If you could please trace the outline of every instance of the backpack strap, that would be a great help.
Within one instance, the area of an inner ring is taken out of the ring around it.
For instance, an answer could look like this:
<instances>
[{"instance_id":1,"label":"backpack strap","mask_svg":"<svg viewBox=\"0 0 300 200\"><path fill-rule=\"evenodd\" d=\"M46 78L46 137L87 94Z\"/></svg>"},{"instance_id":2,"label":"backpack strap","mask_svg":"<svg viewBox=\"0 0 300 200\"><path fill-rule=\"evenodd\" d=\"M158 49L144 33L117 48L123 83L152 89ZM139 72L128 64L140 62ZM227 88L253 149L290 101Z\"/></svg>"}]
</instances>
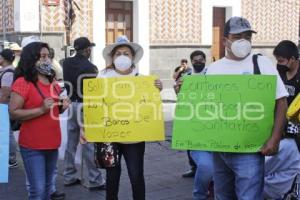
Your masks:
<instances>
[{"instance_id":1,"label":"backpack strap","mask_svg":"<svg viewBox=\"0 0 300 200\"><path fill-rule=\"evenodd\" d=\"M0 88L2 87L1 83L2 85L2 78L4 75L6 73L11 72L9 73L14 73L15 70L10 68L11 69L8 69L2 72L0 76Z\"/></svg>"},{"instance_id":2,"label":"backpack strap","mask_svg":"<svg viewBox=\"0 0 300 200\"><path fill-rule=\"evenodd\" d=\"M261 74L261 72L258 65L258 56L261 56L261 54L254 54L252 57L252 59L254 67L254 73L252 73L258 75Z\"/></svg>"}]
</instances>

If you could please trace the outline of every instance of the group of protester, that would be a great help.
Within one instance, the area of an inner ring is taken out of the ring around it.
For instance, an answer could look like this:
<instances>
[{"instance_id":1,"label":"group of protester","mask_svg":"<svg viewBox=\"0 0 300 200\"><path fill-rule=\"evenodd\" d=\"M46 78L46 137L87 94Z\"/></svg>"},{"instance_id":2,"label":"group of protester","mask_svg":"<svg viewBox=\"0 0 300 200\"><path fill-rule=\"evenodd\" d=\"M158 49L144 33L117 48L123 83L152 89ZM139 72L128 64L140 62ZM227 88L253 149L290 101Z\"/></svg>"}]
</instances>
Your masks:
<instances>
[{"instance_id":1,"label":"group of protester","mask_svg":"<svg viewBox=\"0 0 300 200\"><path fill-rule=\"evenodd\" d=\"M143 48L138 44L129 42L126 36L120 36L115 44L106 47L102 52L108 66L98 74L98 68L89 61L92 49L95 44L90 42L86 37L77 38L74 42L74 47L77 55L64 60L61 72L56 70L50 57L50 47L36 37L24 38L23 41L29 40L26 45L22 45L22 53L15 69L12 65L16 53L9 49L2 50L0 58L2 69L1 103L9 104L10 119L20 122L19 146L26 174L26 183L29 199L49 200L65 199L65 194L56 190L55 186L57 171L58 149L61 143L61 131L58 119L60 113L68 109L68 120L67 124L68 140L66 148L64 163L64 183L66 187L80 184L81 180L76 176L75 155L80 139L84 140L82 121L82 86L84 78L132 76L139 76L136 65L143 55ZM118 199L118 194L121 171L121 163L112 168L107 168L106 181L102 176L101 170L96 168L94 161L94 143L82 142L83 150L83 156L89 172L88 178L89 182L88 189L93 190L106 190L107 199ZM145 141L135 143L119 143L119 156L124 156L132 185L134 199L145 199L145 184L143 172L144 166ZM58 82L61 78L56 74L63 74L68 97L61 96L62 90ZM10 151L14 154L10 160L10 167L17 167L15 149ZM162 84L160 80L156 80L152 85L162 90ZM15 141L11 130L11 141Z\"/></svg>"},{"instance_id":2,"label":"group of protester","mask_svg":"<svg viewBox=\"0 0 300 200\"><path fill-rule=\"evenodd\" d=\"M74 42L76 55L64 60L62 70L54 66L54 53L48 44L35 37L28 37L23 39L20 59L14 68L13 63L17 53L12 50L6 49L0 53L1 76L0 103L9 104L9 110L11 119L20 124L19 147L27 178L26 183L29 200L65 199L65 194L56 190L55 186L57 171L58 149L61 143L61 131L59 121L59 114L67 110L68 114L67 129L68 139L65 153L63 178L65 187L81 184L81 180L76 176L75 155L80 140L83 148L83 156L89 172L88 177L88 189L93 190L106 190L106 200L117 200L121 173L121 161L114 167L106 168L106 180L94 162L94 144L86 141L84 135L82 104L83 78L98 78L133 76L140 76L139 72L136 66L143 55L143 49L139 44L130 42L125 36L120 36L115 43L107 46L103 49L103 54L107 67L99 72L97 67L89 61L94 44L85 37L77 38ZM240 199L258 200L266 198L279 199L284 197L292 187L299 172L300 166L299 124L289 121L287 124L285 116L288 106L299 92L300 67L297 45L290 41L283 41L278 44L273 52L277 62L277 69L266 56L255 56L251 51L251 43L252 35L256 33L245 18L237 17L232 17L225 23L224 42L227 56L205 67L206 56L202 51L198 50L191 53L190 58L193 68L187 67L188 60L182 60L181 66L176 68L173 77L176 83L174 87L176 93L180 92L180 87L184 82L182 77L186 75L237 74L257 74L276 75L277 79L274 118L274 123L271 136L259 153L242 153L212 152L196 150L188 151L192 171L188 172L184 177L195 176L194 180L193 199L198 200L206 199L213 194L215 199L225 200ZM124 156L132 188L133 200L145 200L144 160L145 146L144 141L133 143L118 143L119 157ZM10 167L17 167L13 134L11 129ZM62 96L63 89L58 82L63 79L68 96ZM162 90L162 83L159 79L152 83L158 90Z\"/></svg>"}]
</instances>

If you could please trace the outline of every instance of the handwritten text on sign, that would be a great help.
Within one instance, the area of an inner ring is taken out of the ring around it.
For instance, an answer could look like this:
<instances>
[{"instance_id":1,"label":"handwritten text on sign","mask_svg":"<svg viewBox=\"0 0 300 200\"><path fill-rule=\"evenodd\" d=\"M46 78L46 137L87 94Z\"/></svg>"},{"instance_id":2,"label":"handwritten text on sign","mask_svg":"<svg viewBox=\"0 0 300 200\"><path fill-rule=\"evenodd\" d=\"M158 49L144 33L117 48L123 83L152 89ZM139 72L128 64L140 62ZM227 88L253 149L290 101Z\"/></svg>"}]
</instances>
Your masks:
<instances>
[{"instance_id":1,"label":"handwritten text on sign","mask_svg":"<svg viewBox=\"0 0 300 200\"><path fill-rule=\"evenodd\" d=\"M176 149L188 149L227 152L257 152L270 136L272 130L274 113L275 98L276 80L276 76L260 75L217 75L201 76L186 76L180 92L177 101L173 131L172 147Z\"/></svg>"},{"instance_id":2,"label":"handwritten text on sign","mask_svg":"<svg viewBox=\"0 0 300 200\"><path fill-rule=\"evenodd\" d=\"M83 100L85 134L88 141L93 142L127 142L150 141L164 140L164 122L162 112L162 107L160 93L158 89L154 87L154 80L157 78L153 76L141 76L139 77L135 77L101 78L84 80L84 88L83 92L84 96Z\"/></svg>"}]
</instances>

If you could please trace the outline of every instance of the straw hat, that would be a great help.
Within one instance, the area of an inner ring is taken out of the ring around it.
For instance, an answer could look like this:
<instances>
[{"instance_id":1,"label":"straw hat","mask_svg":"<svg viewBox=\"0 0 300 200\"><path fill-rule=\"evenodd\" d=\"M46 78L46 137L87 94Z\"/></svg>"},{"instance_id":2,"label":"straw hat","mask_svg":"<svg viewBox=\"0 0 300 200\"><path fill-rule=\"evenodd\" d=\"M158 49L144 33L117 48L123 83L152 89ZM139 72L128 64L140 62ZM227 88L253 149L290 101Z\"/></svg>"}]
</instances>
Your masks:
<instances>
[{"instance_id":1,"label":"straw hat","mask_svg":"<svg viewBox=\"0 0 300 200\"><path fill-rule=\"evenodd\" d=\"M9 45L9 49L11 49L13 51L20 51L23 49L16 43L12 43Z\"/></svg>"}]
</instances>

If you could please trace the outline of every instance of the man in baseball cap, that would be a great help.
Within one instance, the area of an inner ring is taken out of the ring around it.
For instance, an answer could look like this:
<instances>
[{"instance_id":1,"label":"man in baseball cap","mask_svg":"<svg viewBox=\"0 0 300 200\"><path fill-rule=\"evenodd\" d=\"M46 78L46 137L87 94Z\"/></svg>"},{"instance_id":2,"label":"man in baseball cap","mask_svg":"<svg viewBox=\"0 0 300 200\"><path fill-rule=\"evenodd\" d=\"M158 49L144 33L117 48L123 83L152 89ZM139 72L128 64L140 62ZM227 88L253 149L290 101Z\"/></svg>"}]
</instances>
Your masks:
<instances>
[{"instance_id":1,"label":"man in baseball cap","mask_svg":"<svg viewBox=\"0 0 300 200\"><path fill-rule=\"evenodd\" d=\"M81 50L83 50L89 47L91 47L95 46L95 43L91 43L87 37L81 37L77 38L74 42L74 47L76 51Z\"/></svg>"},{"instance_id":2,"label":"man in baseball cap","mask_svg":"<svg viewBox=\"0 0 300 200\"><path fill-rule=\"evenodd\" d=\"M98 73L98 68L93 64L89 60L91 53L91 47L95 46L95 44L90 42L87 37L78 37L74 42L74 47L76 51L76 55L72 57L66 58L63 63L63 75L64 81L69 83L65 85L68 94L72 102L69 113L67 130L68 134L67 148L65 154L65 166L63 175L64 177L64 186L71 186L82 183L78 177L77 177L75 161L75 156L80 136L80 126L81 112L77 112L82 108L83 98L82 99L83 85L83 79L88 78L96 78ZM94 147L93 143L87 143L82 145L83 156L83 160L85 160L86 165L89 172L89 177L87 178L89 183L89 189L93 190L97 189L101 190L105 189L105 181L101 172L96 166L94 160L93 154L88 153L94 151Z\"/></svg>"},{"instance_id":3,"label":"man in baseball cap","mask_svg":"<svg viewBox=\"0 0 300 200\"><path fill-rule=\"evenodd\" d=\"M249 31L249 32L254 33L258 33L252 29L250 24L248 20L242 17L232 17L227 21L225 25L224 36L228 36L228 34L236 34Z\"/></svg>"},{"instance_id":4,"label":"man in baseball cap","mask_svg":"<svg viewBox=\"0 0 300 200\"><path fill-rule=\"evenodd\" d=\"M264 185L264 169L265 156L270 156L277 153L280 139L281 139L285 122L285 114L287 110L286 98L288 94L282 81L274 65L270 59L264 56L259 56L251 53L252 47L252 35L257 32L253 30L248 20L242 17L232 17L226 22L225 26L223 42L226 52L225 57L210 64L207 68L206 75L244 75L253 76L252 74L272 75L276 77L274 95L274 99L269 101L274 105L274 110L266 113L267 115L274 116L274 120L269 129L270 135L258 143L255 151L248 149L240 150L234 153L224 149L218 149L213 152L214 180L214 199L251 199L260 200L264 199L263 195ZM253 143L250 137L246 136L245 131L240 129L236 131L234 139L228 135L224 134L220 140L221 143L225 142L230 138L232 143L239 143L239 141L243 141L248 144ZM258 129L256 131L251 129L251 138L257 138L256 134L263 134L262 130ZM243 84L240 82L236 82L237 86ZM254 123L245 118L247 122ZM243 100L237 100L241 104ZM215 84L219 84L218 80Z\"/></svg>"},{"instance_id":5,"label":"man in baseball cap","mask_svg":"<svg viewBox=\"0 0 300 200\"><path fill-rule=\"evenodd\" d=\"M248 20L242 17L232 17L225 23L224 34L224 44L226 51L227 49L227 53L226 57L232 58L238 60L242 60L251 54L251 48L252 50L251 44L252 34L257 32L252 29L250 24Z\"/></svg>"}]
</instances>

